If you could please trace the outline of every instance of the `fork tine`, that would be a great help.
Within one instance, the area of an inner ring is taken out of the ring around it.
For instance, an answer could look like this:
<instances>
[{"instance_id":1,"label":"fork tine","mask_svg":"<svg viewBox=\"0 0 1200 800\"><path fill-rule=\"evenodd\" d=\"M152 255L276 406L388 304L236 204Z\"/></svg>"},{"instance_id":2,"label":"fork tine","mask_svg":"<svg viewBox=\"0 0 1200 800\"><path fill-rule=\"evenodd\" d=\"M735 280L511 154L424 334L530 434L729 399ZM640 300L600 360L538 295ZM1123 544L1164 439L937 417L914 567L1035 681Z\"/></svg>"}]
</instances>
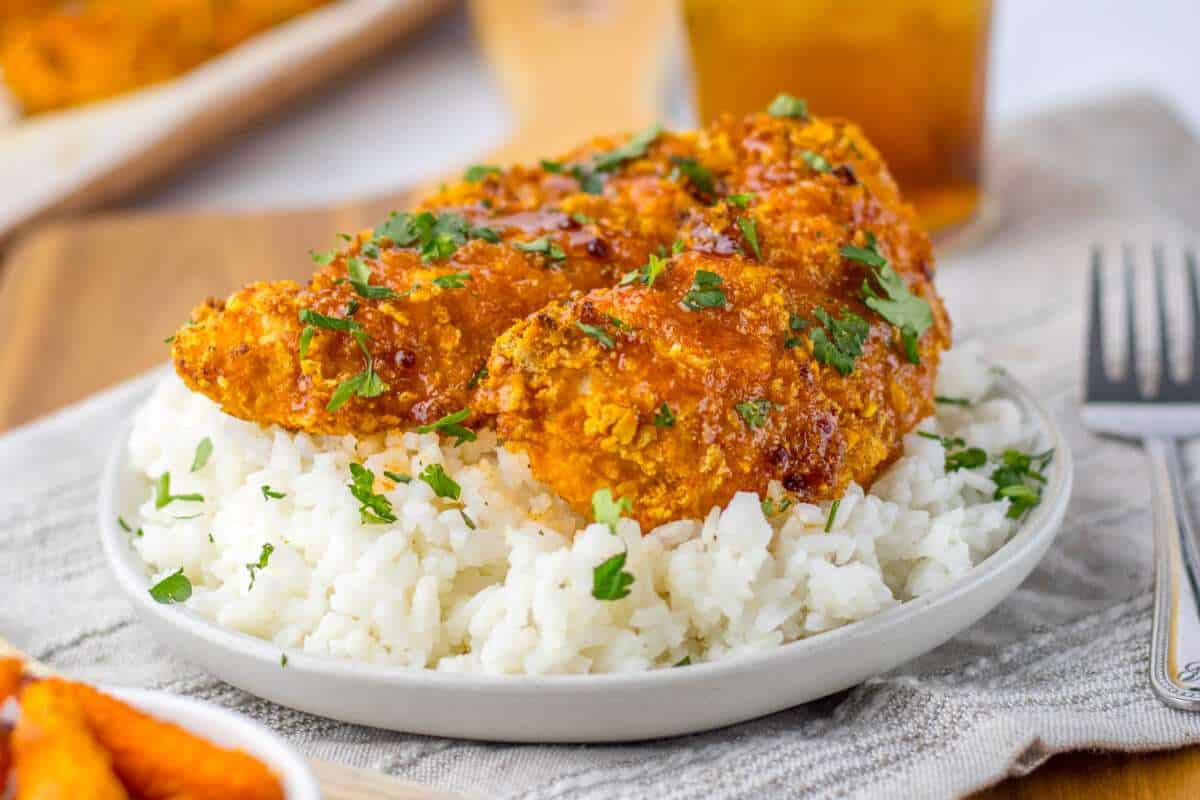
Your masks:
<instances>
[{"instance_id":1,"label":"fork tine","mask_svg":"<svg viewBox=\"0 0 1200 800\"><path fill-rule=\"evenodd\" d=\"M1191 369L1189 379L1189 383L1192 395L1200 394L1200 279L1197 274L1198 270L1196 255L1194 251L1189 249L1185 254L1188 278L1190 306L1190 318L1192 338Z\"/></svg>"},{"instance_id":2,"label":"fork tine","mask_svg":"<svg viewBox=\"0 0 1200 800\"><path fill-rule=\"evenodd\" d=\"M1123 248L1124 260L1125 318L1126 337L1124 377L1121 382L1124 386L1125 391L1130 393L1135 397L1141 397L1137 366L1136 302L1133 249L1127 245Z\"/></svg>"},{"instance_id":3,"label":"fork tine","mask_svg":"<svg viewBox=\"0 0 1200 800\"><path fill-rule=\"evenodd\" d=\"M1103 293L1102 266L1102 251L1097 244L1092 250L1092 263L1090 289L1086 373L1086 393L1090 401L1103 400L1107 393L1109 384L1105 371L1102 301Z\"/></svg>"},{"instance_id":4,"label":"fork tine","mask_svg":"<svg viewBox=\"0 0 1200 800\"><path fill-rule=\"evenodd\" d=\"M1152 258L1154 266L1154 286L1159 345L1159 397L1164 400L1174 399L1179 385L1173 375L1173 355L1166 304L1165 273L1166 269L1164 252L1161 244L1156 244L1152 250Z\"/></svg>"}]
</instances>

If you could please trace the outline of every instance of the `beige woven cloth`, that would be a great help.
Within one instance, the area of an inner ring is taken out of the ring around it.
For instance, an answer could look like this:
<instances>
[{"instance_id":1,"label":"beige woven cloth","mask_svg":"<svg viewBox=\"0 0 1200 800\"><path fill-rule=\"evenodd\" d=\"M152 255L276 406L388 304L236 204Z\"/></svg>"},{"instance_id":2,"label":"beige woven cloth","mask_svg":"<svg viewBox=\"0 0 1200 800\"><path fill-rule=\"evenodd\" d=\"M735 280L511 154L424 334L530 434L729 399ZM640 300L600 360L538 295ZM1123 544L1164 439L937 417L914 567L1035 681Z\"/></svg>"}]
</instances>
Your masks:
<instances>
[{"instance_id":1,"label":"beige woven cloth","mask_svg":"<svg viewBox=\"0 0 1200 800\"><path fill-rule=\"evenodd\" d=\"M992 356L1037 390L1062 424L1076 457L1076 489L1064 529L1044 561L1017 592L970 630L932 653L847 693L732 728L678 739L621 746L544 746L481 744L391 733L318 719L253 698L170 656L137 621L106 573L93 525L99 470L113 430L145 395L152 376L132 382L0 439L0 634L63 671L99 682L162 688L230 706L269 724L312 755L365 766L474 796L540 800L578 798L955 797L1034 767L1056 751L1084 748L1147 750L1200 742L1200 717L1166 709L1152 696L1146 676L1150 614L1150 524L1142 458L1139 451L1092 437L1080 427L1075 409L1083 326L1083 282L1090 245L1131 243L1147 261L1151 242L1162 242L1174 255L1200 226L1200 146L1166 109L1148 97L1134 95L1030 119L999 140L993 167L1003 223L991 239L964 255L943 259L940 283L956 320L958 338L983 338ZM446 713L471 713L469 704Z\"/></svg>"}]
</instances>

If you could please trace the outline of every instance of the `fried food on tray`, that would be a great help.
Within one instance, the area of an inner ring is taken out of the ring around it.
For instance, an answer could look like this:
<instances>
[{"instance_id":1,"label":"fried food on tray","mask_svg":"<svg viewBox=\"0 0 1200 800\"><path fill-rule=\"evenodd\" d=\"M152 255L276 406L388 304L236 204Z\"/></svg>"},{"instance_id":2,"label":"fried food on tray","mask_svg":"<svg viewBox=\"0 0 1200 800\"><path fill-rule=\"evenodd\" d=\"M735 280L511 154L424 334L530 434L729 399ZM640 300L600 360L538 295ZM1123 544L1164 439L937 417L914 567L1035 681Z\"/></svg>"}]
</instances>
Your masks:
<instances>
[{"instance_id":1,"label":"fried food on tray","mask_svg":"<svg viewBox=\"0 0 1200 800\"><path fill-rule=\"evenodd\" d=\"M282 800L284 793L278 778L265 765L243 751L219 747L171 723L156 719L84 684L58 679L40 679L23 677L20 660L0 660L0 671L7 686L20 685L17 724L12 734L11 753L5 753L0 736L0 794L10 764L13 768L17 787L16 800L55 800L62 798L161 800Z\"/></svg>"},{"instance_id":2,"label":"fried food on tray","mask_svg":"<svg viewBox=\"0 0 1200 800\"><path fill-rule=\"evenodd\" d=\"M85 0L81 2L36 3L22 0L2 32L0 60L5 83L27 114L37 113L92 102L176 77L252 36L290 18L322 5L330 0Z\"/></svg>"},{"instance_id":3,"label":"fried food on tray","mask_svg":"<svg viewBox=\"0 0 1200 800\"><path fill-rule=\"evenodd\" d=\"M529 453L534 473L584 513L595 489L607 487L633 501L634 514L645 526L704 514L742 490L764 492L774 479L800 500L837 497L850 479L866 483L899 452L903 434L930 412L938 355L950 342L949 322L933 287L931 247L875 150L849 122L815 120L790 106L782 112L722 120L698 132L668 134L649 129L625 140L600 139L540 168L477 168L421 205L425 217L404 214L357 238L304 287L293 283L259 284L197 310L192 324L176 333L173 355L180 377L237 417L311 432L362 433L424 425L469 406L478 425L493 420L506 445Z\"/></svg>"},{"instance_id":4,"label":"fried food on tray","mask_svg":"<svg viewBox=\"0 0 1200 800\"><path fill-rule=\"evenodd\" d=\"M18 800L54 800L70 798L88 798L96 800L127 800L129 795L113 770L111 755L95 740L78 702L48 682L38 681L27 685L20 693L20 716L12 737L13 756Z\"/></svg>"},{"instance_id":5,"label":"fried food on tray","mask_svg":"<svg viewBox=\"0 0 1200 800\"><path fill-rule=\"evenodd\" d=\"M277 777L262 763L245 752L219 747L169 722L158 720L84 684L52 679L41 682L77 703L97 741L111 756L114 771L131 793L142 800L171 800L176 797L194 800L223 800L236 797L240 800L283 800L283 791Z\"/></svg>"}]
</instances>

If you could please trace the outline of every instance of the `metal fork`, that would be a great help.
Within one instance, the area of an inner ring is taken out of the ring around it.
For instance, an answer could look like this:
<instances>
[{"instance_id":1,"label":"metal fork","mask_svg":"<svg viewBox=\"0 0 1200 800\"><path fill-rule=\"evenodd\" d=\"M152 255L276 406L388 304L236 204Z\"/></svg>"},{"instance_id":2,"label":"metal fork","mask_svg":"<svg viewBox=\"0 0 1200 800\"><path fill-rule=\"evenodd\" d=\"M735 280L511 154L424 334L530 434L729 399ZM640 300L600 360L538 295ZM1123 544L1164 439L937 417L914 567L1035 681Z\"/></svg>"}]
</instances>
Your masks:
<instances>
[{"instance_id":1,"label":"metal fork","mask_svg":"<svg viewBox=\"0 0 1200 800\"><path fill-rule=\"evenodd\" d=\"M1200 559L1184 488L1178 441L1200 435L1200 284L1195 253L1186 253L1189 294L1188 312L1193 333L1190 373L1186 381L1180 381L1171 366L1178 339L1173 340L1169 332L1165 282L1165 259L1161 247L1153 251L1156 316L1158 321L1158 386L1144 392L1138 376L1133 257L1127 249L1124 258L1124 303L1125 307L1124 376L1111 380L1105 370L1103 306L1102 253L1098 246L1093 249L1087 351L1086 398L1082 413L1083 422L1096 433L1141 441L1149 461L1155 548L1155 597L1150 666L1151 685L1156 693L1167 705L1186 710L1200 710Z\"/></svg>"}]
</instances>

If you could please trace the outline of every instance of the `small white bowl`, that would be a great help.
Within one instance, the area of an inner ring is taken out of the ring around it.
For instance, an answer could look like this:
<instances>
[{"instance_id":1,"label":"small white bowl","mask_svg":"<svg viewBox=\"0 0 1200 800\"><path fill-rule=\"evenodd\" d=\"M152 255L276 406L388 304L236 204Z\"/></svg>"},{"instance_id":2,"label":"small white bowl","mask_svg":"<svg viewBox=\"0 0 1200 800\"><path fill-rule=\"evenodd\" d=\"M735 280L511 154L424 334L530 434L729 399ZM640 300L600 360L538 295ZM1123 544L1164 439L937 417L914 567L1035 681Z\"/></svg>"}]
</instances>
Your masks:
<instances>
[{"instance_id":1,"label":"small white bowl","mask_svg":"<svg viewBox=\"0 0 1200 800\"><path fill-rule=\"evenodd\" d=\"M595 675L506 676L462 674L354 662L291 651L283 668L279 646L220 625L183 606L158 604L149 596L147 568L116 521L119 514L131 519L145 492L145 483L128 464L128 426L119 433L102 480L98 511L102 544L116 580L144 622L175 654L202 666L229 683L282 705L341 721L410 733L509 742L602 742L638 740L695 733L755 718L844 690L933 649L978 620L1017 588L1045 553L1064 519L1071 488L1072 462L1068 443L1029 391L1007 377L999 381L997 394L1017 401L1045 432L1045 445L1055 450L1041 504L1030 512L1008 543L953 584L852 624L768 650L675 669Z\"/></svg>"},{"instance_id":2,"label":"small white bowl","mask_svg":"<svg viewBox=\"0 0 1200 800\"><path fill-rule=\"evenodd\" d=\"M176 724L190 732L222 747L241 749L260 760L279 777L283 784L286 800L321 800L322 796L318 782L303 757L280 737L264 726L234 712L190 698L152 690L104 687L106 693L160 720Z\"/></svg>"}]
</instances>

